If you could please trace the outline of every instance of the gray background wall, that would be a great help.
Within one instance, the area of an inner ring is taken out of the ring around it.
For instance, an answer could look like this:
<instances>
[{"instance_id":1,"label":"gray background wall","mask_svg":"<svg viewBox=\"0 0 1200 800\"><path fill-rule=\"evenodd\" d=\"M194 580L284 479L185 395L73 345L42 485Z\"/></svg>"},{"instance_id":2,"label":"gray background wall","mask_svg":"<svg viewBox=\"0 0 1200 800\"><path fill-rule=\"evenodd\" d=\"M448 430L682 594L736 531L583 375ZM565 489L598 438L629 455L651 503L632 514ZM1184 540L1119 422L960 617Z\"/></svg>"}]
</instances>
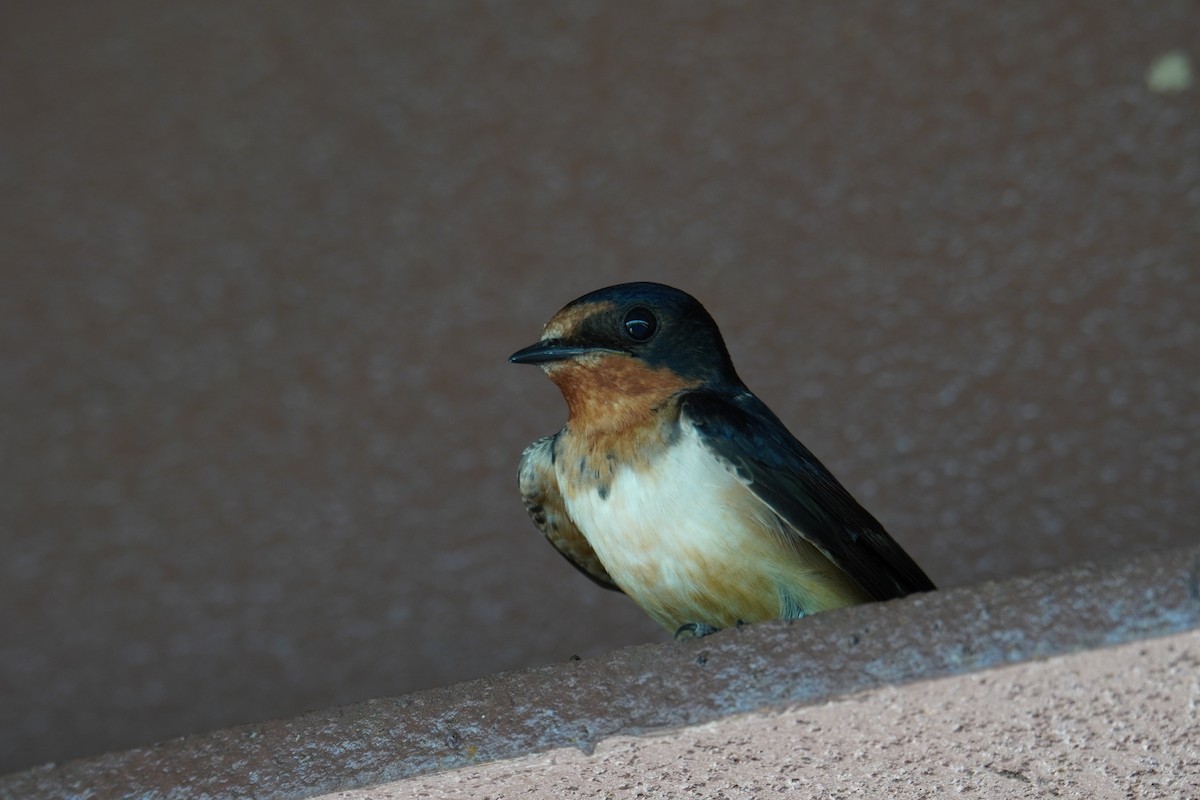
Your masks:
<instances>
[{"instance_id":1,"label":"gray background wall","mask_svg":"<svg viewBox=\"0 0 1200 800\"><path fill-rule=\"evenodd\" d=\"M624 598L595 589L542 542L520 508L513 469L524 444L562 424L562 400L540 374L504 363L561 304L594 287L629 279L663 280L695 293L721 323L741 375L894 533L940 585L952 586L1197 541L1200 305L1200 111L1196 85L1170 93L1146 78L1172 50L1199 61L1200 3L1010 3L991 12L948 2L781 4L223 3L9 4L0 9L0 270L0 548L0 770L432 685L665 637Z\"/></svg>"}]
</instances>

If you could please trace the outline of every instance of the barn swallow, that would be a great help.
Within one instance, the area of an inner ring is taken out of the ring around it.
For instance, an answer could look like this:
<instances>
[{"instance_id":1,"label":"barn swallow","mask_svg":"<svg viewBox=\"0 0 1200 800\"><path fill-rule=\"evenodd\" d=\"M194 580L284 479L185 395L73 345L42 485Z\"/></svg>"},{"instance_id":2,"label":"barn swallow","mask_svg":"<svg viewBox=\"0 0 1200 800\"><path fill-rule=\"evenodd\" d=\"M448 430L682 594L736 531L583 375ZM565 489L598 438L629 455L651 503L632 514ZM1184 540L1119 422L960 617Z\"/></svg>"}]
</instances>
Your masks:
<instances>
[{"instance_id":1,"label":"barn swallow","mask_svg":"<svg viewBox=\"0 0 1200 800\"><path fill-rule=\"evenodd\" d=\"M739 379L715 321L698 301L679 289L641 281L596 290L569 303L548 322L539 341L511 355L509 362L539 365L559 388L569 409L565 428L528 446L520 461L519 484L526 509L541 532L567 560L599 585L623 592L678 638L704 635L733 625L771 619L793 619L844 606L893 598L936 588L921 569L817 459Z\"/></svg>"}]
</instances>

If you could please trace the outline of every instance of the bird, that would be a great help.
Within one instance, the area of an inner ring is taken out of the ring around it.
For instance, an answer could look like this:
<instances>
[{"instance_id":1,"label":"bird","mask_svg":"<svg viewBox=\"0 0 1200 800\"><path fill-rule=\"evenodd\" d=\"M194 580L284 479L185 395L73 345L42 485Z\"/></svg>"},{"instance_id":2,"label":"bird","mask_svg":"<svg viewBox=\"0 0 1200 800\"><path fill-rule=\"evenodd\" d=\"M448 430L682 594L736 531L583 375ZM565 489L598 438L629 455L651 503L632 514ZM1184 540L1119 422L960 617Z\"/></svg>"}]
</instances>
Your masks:
<instances>
[{"instance_id":1,"label":"bird","mask_svg":"<svg viewBox=\"0 0 1200 800\"><path fill-rule=\"evenodd\" d=\"M832 609L934 590L935 585L883 527L739 378L716 322L698 300L683 291L660 283L634 282L598 289L569 302L546 323L539 341L510 355L510 363L538 365L557 386L567 405L567 422L557 433L537 439L522 454L518 471L520 494L534 524L561 555L599 586L624 593L678 639L701 637L725 628L774 619L797 619Z\"/></svg>"}]
</instances>

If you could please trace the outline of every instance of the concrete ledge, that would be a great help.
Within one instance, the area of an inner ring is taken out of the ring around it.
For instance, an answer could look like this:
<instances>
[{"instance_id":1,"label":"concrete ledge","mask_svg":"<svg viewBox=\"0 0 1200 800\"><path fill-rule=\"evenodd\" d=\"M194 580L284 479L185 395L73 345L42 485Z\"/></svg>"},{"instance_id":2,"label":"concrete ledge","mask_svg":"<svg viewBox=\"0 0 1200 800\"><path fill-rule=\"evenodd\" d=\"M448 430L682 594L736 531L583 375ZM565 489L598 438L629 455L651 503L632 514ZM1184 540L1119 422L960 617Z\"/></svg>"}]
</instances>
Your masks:
<instances>
[{"instance_id":1,"label":"concrete ledge","mask_svg":"<svg viewBox=\"0 0 1200 800\"><path fill-rule=\"evenodd\" d=\"M224 797L297 798L381 783L433 771L571 746L589 752L604 739L706 722L736 713L817 704L851 692L956 674L1200 628L1200 546L1113 565L1083 565L1059 572L953 590L828 613L791 624L772 623L731 630L697 641L633 647L592 659L503 674L450 687L174 740L150 747L26 771L0 779L0 797Z\"/></svg>"},{"instance_id":2,"label":"concrete ledge","mask_svg":"<svg viewBox=\"0 0 1200 800\"><path fill-rule=\"evenodd\" d=\"M964 794L994 800L1024 800L1029 797L1069 797L1090 800L1175 800L1194 797L1200 762L1196 675L1200 673L1200 629L1183 633L845 695L821 704L726 716L712 722L653 734L607 737L590 755L571 747L447 770L322 796L322 800L389 800L403 798L483 798L708 797L751 800L764 797L863 798L870 800L923 800Z\"/></svg>"}]
</instances>

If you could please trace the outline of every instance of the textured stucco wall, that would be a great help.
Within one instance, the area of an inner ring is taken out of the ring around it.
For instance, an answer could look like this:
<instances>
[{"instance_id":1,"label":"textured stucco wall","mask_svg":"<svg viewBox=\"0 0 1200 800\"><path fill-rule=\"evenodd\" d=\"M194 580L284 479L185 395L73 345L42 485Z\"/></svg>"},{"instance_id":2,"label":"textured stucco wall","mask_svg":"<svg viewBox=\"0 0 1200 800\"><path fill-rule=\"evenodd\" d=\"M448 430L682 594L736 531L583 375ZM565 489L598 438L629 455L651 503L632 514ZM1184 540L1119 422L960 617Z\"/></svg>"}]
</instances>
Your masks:
<instances>
[{"instance_id":1,"label":"textured stucco wall","mask_svg":"<svg viewBox=\"0 0 1200 800\"><path fill-rule=\"evenodd\" d=\"M0 770L471 678L663 637L627 600L594 589L539 540L516 498L513 471L522 445L562 423L562 404L548 381L504 363L564 301L607 282L659 279L696 293L721 323L743 377L899 538L943 587L1196 541L1200 513L1197 382L1200 227L1200 106L1195 85L1174 93L1146 77L1172 51L1197 63L1200 19L1195 2L1017 2L986 11L949 2L783 4L397 3L129 3L6 4L0 12L0 412L0 708Z\"/></svg>"}]
</instances>

